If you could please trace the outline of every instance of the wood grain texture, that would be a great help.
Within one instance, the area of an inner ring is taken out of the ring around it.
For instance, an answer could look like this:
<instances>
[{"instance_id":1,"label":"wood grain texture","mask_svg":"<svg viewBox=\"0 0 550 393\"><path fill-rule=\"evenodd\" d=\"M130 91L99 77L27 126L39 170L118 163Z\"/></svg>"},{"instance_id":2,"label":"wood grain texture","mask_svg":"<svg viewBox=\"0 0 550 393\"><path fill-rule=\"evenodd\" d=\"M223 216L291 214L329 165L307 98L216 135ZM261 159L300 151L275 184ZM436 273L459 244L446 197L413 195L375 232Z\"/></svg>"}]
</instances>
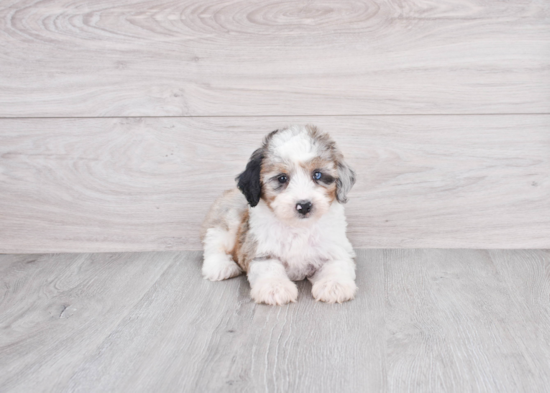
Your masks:
<instances>
[{"instance_id":1,"label":"wood grain texture","mask_svg":"<svg viewBox=\"0 0 550 393\"><path fill-rule=\"evenodd\" d=\"M303 118L113 119L5 119L0 121L0 218L0 252L130 251L200 249L198 228L210 205L222 191L234 186L234 176L243 170L249 156L267 132ZM410 247L550 248L550 115L533 116L466 116L324 117L308 119L333 135L359 176L347 207L351 243L360 248Z\"/></svg>"},{"instance_id":2,"label":"wood grain texture","mask_svg":"<svg viewBox=\"0 0 550 393\"><path fill-rule=\"evenodd\" d=\"M299 283L299 303L281 307L257 305L249 299L249 285L243 276L223 282L211 283L200 278L201 252L161 252L120 254L0 255L0 328L0 390L4 392L53 391L64 392L152 392L222 391L241 392L325 392L344 391L411 392L487 392L545 391L550 381L548 297L550 262L549 250L419 250L357 250L358 295L354 301L338 306L314 302L309 283Z\"/></svg>"},{"instance_id":3,"label":"wood grain texture","mask_svg":"<svg viewBox=\"0 0 550 393\"><path fill-rule=\"evenodd\" d=\"M37 256L0 256L0 266L5 266L1 279L8 287L0 305L3 331L7 332L0 345L0 391L122 391L126 392L223 391L248 392L265 391L308 391L313 386L323 387L329 391L355 391L367 388L377 391L385 387L382 308L383 278L381 261L364 264L358 282L365 294L354 302L339 306L316 303L311 296L309 284L301 283L299 302L289 307L258 306L250 300L248 284L243 276L220 284L204 281L200 275L201 252L189 252L182 254L170 253L40 256L37 265L28 264ZM102 280L94 275L98 271L111 273L109 278ZM71 282L73 286L56 285L59 281ZM81 268L64 269L67 263ZM311 324L323 318L327 322ZM100 295L102 303L94 303Z\"/></svg>"},{"instance_id":4,"label":"wood grain texture","mask_svg":"<svg viewBox=\"0 0 550 393\"><path fill-rule=\"evenodd\" d=\"M29 117L243 115L324 115L483 113L548 113L550 102L550 4L545 1L513 2L470 0L465 1L381 0L312 1L163 0L157 1L11 0L0 3L0 117Z\"/></svg>"},{"instance_id":5,"label":"wood grain texture","mask_svg":"<svg viewBox=\"0 0 550 393\"><path fill-rule=\"evenodd\" d=\"M195 263L172 265L150 293L150 298L143 298L141 303L98 349L95 355L82 364L69 382L68 390L76 390L83 385L97 391L118 391L122 386L124 391L229 391L242 392L275 391L279 392L310 391L312 386L323 387L325 391L356 391L366 388L378 391L385 386L382 309L383 277L381 263L368 263L358 282L366 296L340 307L327 306L312 300L310 284L301 283L298 302L290 307L270 307L253 303L249 296L249 285L243 276L220 285L202 280L199 276L200 253L195 253ZM164 364L162 374L154 364ZM149 360L144 364L144 354ZM323 320L327 323L311 323Z\"/></svg>"},{"instance_id":6,"label":"wood grain texture","mask_svg":"<svg viewBox=\"0 0 550 393\"><path fill-rule=\"evenodd\" d=\"M91 255L68 254L64 255L44 255L0 256L0 332L0 392L24 392L55 391L54 386L66 385L80 363L94 353L96 349L125 317L147 292L177 256L176 254L163 254L161 258L153 254L105 254Z\"/></svg>"},{"instance_id":7,"label":"wood grain texture","mask_svg":"<svg viewBox=\"0 0 550 393\"><path fill-rule=\"evenodd\" d=\"M522 317L518 324L518 328L525 333L525 340L531 348L530 352L527 354L529 362L534 365L534 376L539 375L544 378L546 386L550 386L550 378L546 373L545 365L550 364L550 355L545 346L537 347L540 342L550 343L550 329L546 328L550 322L550 265L548 261L550 257L550 251L534 253L523 250L504 251L500 250L490 250L489 254L502 280L507 286L511 294L511 298L517 307L522 309Z\"/></svg>"},{"instance_id":8,"label":"wood grain texture","mask_svg":"<svg viewBox=\"0 0 550 393\"><path fill-rule=\"evenodd\" d=\"M386 280L387 362L389 391L403 392L415 387L422 391L461 392L525 392L546 389L550 381L549 366L550 346L544 336L532 336L532 331L547 330L549 320L540 316L528 319L524 305L516 300L522 293L506 284L488 251L457 250L395 250L386 252L385 268ZM522 251L522 262L508 268L508 274L515 275L528 265L532 268L550 267L550 253L543 251ZM499 253L503 255L518 255L516 249ZM536 311L545 313L547 305L539 304ZM537 280L548 285L548 275ZM540 260L534 267L533 260Z\"/></svg>"}]
</instances>

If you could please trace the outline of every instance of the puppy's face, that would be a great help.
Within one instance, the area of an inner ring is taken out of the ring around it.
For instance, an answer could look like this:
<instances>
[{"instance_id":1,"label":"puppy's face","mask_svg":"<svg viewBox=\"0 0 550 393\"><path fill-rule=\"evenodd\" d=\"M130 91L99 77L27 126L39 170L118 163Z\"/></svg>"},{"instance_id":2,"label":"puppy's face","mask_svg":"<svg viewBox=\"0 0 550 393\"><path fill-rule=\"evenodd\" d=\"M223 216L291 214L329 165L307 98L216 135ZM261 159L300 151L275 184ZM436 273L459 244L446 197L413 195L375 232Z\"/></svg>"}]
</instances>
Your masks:
<instances>
[{"instance_id":1,"label":"puppy's face","mask_svg":"<svg viewBox=\"0 0 550 393\"><path fill-rule=\"evenodd\" d=\"M354 173L344 161L342 155L328 135L321 133L313 126L294 126L283 130L273 132L267 136L262 147L253 154L244 173L238 176L238 186L246 197L250 205L254 207L261 198L279 219L293 225L304 225L317 219L327 212L334 201L345 203L347 193L355 181Z\"/></svg>"},{"instance_id":2,"label":"puppy's face","mask_svg":"<svg viewBox=\"0 0 550 393\"><path fill-rule=\"evenodd\" d=\"M288 132L282 132L278 135L274 135L270 142L267 152L263 159L261 172L262 192L262 198L273 211L278 218L285 221L299 223L304 220L315 220L327 212L331 204L336 198L336 180L337 176L335 163L329 155L323 155L320 148L307 132L295 134Z\"/></svg>"}]
</instances>

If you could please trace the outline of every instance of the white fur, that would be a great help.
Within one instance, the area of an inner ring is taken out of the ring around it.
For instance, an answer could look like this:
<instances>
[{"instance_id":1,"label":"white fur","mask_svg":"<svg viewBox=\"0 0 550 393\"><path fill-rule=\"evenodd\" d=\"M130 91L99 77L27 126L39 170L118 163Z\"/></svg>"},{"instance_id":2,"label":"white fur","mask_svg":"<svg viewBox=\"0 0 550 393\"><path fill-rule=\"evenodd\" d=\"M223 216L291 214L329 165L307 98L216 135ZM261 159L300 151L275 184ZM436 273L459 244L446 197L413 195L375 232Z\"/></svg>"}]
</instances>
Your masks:
<instances>
[{"instance_id":1,"label":"white fur","mask_svg":"<svg viewBox=\"0 0 550 393\"><path fill-rule=\"evenodd\" d=\"M320 187L315 187L312 179L306 171L299 167L290 179L290 182L286 190L281 194L272 202L271 206L278 219L285 221L293 227L299 227L310 226L311 222L324 215L330 207L330 202ZM307 219L297 219L296 203L302 200L309 200L313 205L313 210Z\"/></svg>"},{"instance_id":2,"label":"white fur","mask_svg":"<svg viewBox=\"0 0 550 393\"><path fill-rule=\"evenodd\" d=\"M310 225L296 227L278 219L265 202L261 201L258 205L250 210L250 229L258 241L257 256L270 255L276 256L284 266L290 279L296 281L305 279L308 273L313 273L326 262L335 260L348 261L352 263L355 255L352 247L345 234L347 224L345 218L343 206L337 203L333 203L327 212L317 220L308 224Z\"/></svg>"},{"instance_id":3,"label":"white fur","mask_svg":"<svg viewBox=\"0 0 550 393\"><path fill-rule=\"evenodd\" d=\"M298 162L304 162L312 159L316 157L317 153L311 143L311 139L303 132L303 128L299 126L292 126L283 133L276 134L273 138L270 147L273 153L284 160Z\"/></svg>"},{"instance_id":4,"label":"white fur","mask_svg":"<svg viewBox=\"0 0 550 393\"><path fill-rule=\"evenodd\" d=\"M225 230L221 228L208 228L204 242L204 259L202 269L202 274L204 278L213 281L219 281L234 277L242 273L240 268L225 251L232 249L235 243L235 239L236 233Z\"/></svg>"},{"instance_id":5,"label":"white fur","mask_svg":"<svg viewBox=\"0 0 550 393\"><path fill-rule=\"evenodd\" d=\"M258 246L256 254L260 257L264 255L276 256L276 259L269 259L270 270L265 270L266 260L252 261L248 275L252 290L251 294L255 301L270 304L283 304L295 300L295 284L290 285L290 280L297 281L307 278L313 283L312 293L315 299L329 303L340 303L353 299L357 289L355 282L355 264L353 260L355 256L352 246L346 236L346 223L343 206L335 202L330 207L328 211L316 221L305 227L296 227L279 220L262 200L256 207L250 210L250 229L258 241ZM275 269L272 265L279 265L279 269ZM284 270L286 277L281 276Z\"/></svg>"},{"instance_id":6,"label":"white fur","mask_svg":"<svg viewBox=\"0 0 550 393\"><path fill-rule=\"evenodd\" d=\"M279 260L267 260L257 261L251 264L248 274L248 278L251 286L251 297L258 303L263 303L271 305L282 305L291 302L297 301L298 291L296 286L289 278Z\"/></svg>"},{"instance_id":7,"label":"white fur","mask_svg":"<svg viewBox=\"0 0 550 393\"><path fill-rule=\"evenodd\" d=\"M355 282L355 264L350 260L333 260L325 264L309 279L313 285L312 290L313 297L318 301L323 301L329 303L341 303L353 299L357 290Z\"/></svg>"}]
</instances>

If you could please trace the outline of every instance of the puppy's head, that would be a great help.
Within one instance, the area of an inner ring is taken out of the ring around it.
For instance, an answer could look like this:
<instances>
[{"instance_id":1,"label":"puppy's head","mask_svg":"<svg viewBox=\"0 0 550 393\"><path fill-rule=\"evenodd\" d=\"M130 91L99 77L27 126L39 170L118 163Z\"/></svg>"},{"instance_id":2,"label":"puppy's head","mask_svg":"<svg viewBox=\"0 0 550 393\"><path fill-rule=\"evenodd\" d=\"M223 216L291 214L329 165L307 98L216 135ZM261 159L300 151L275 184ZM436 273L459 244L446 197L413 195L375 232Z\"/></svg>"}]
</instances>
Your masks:
<instances>
[{"instance_id":1,"label":"puppy's head","mask_svg":"<svg viewBox=\"0 0 550 393\"><path fill-rule=\"evenodd\" d=\"M315 126L307 126L294 126L272 132L266 137L262 146L252 154L244 172L237 177L238 187L244 194L249 204L254 208L262 199L280 220L295 224L305 224L319 218L326 213L333 202L346 203L346 195L356 181L354 171L348 166L333 140L325 133L319 132Z\"/></svg>"}]
</instances>

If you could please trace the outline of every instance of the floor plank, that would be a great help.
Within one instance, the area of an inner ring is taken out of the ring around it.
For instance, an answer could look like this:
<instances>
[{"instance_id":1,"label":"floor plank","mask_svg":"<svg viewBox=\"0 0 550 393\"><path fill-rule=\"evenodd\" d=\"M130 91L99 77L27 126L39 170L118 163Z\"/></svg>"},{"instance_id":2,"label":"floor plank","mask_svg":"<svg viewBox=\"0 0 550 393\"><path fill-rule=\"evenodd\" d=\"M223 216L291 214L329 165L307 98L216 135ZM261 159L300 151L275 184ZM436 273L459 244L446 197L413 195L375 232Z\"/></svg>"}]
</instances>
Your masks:
<instances>
[{"instance_id":1,"label":"floor plank","mask_svg":"<svg viewBox=\"0 0 550 393\"><path fill-rule=\"evenodd\" d=\"M222 191L234 186L234 177L244 169L248 158L267 132L290 123L303 124L304 119L299 117L269 118L114 119L0 119L0 181L2 192L0 200L0 252L78 252L200 249L198 228L210 205ZM357 181L346 206L349 219L349 235L356 248L430 247L550 248L550 115L528 116L505 116L402 116L374 117L315 117L307 119L332 134L357 172Z\"/></svg>"},{"instance_id":2,"label":"floor plank","mask_svg":"<svg viewBox=\"0 0 550 393\"><path fill-rule=\"evenodd\" d=\"M323 115L482 113L548 113L550 98L550 6L548 2L454 1L329 1L275 1L251 2L231 0L160 0L98 1L76 0L10 0L0 4L0 63L0 117L122 116Z\"/></svg>"}]
</instances>

